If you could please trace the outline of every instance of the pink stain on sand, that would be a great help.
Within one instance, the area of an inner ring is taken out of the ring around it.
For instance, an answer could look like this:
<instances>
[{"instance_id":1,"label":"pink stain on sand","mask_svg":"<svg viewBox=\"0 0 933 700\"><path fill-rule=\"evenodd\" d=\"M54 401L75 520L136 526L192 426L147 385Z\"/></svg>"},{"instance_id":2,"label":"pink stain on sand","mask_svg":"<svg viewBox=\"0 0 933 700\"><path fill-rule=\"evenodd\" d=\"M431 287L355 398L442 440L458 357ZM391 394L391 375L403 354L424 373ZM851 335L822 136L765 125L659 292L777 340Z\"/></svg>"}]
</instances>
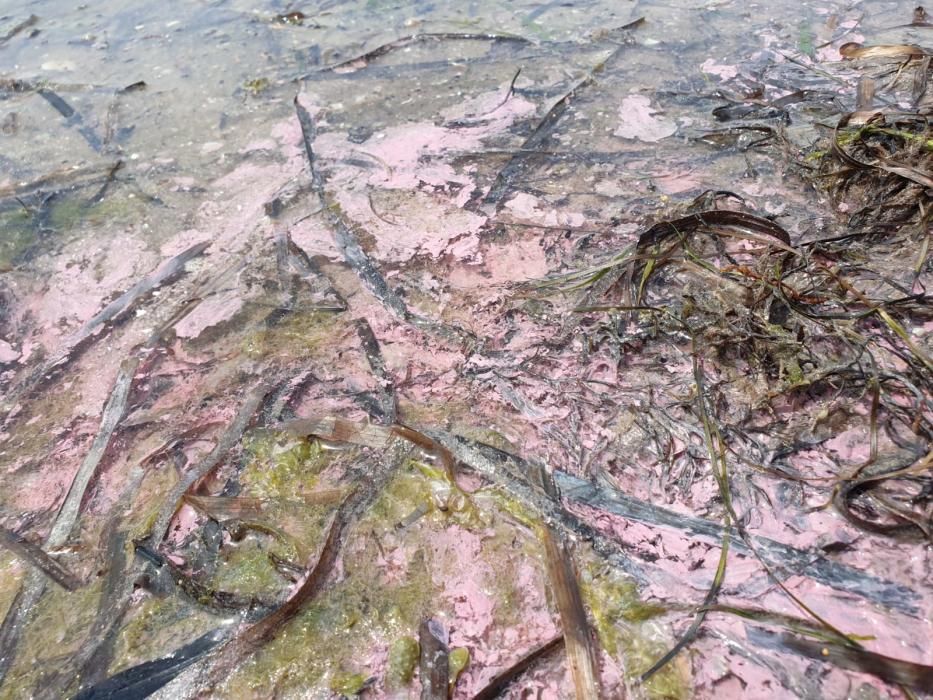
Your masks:
<instances>
[{"instance_id":1,"label":"pink stain on sand","mask_svg":"<svg viewBox=\"0 0 933 700\"><path fill-rule=\"evenodd\" d=\"M373 233L373 255L381 261L401 263L420 255L436 258L446 254L458 260L477 260L479 245L478 234L487 218L463 208L475 185L472 171L455 169L450 163L451 156L482 150L487 139L504 133L515 121L532 113L536 105L514 95L483 118L464 117L462 123L412 123L387 127L360 144L352 143L345 134L325 131L315 141L329 189L333 191L345 216ZM492 107L503 96L501 91L479 96L474 104L449 113L472 114L474 108ZM285 137L291 140L301 136L293 130ZM287 132L280 129L277 133L284 136Z\"/></svg>"},{"instance_id":2,"label":"pink stain on sand","mask_svg":"<svg viewBox=\"0 0 933 700\"><path fill-rule=\"evenodd\" d=\"M725 81L734 78L739 74L738 66L721 63L712 58L709 58L700 65L700 70L707 74L714 75Z\"/></svg>"},{"instance_id":3,"label":"pink stain on sand","mask_svg":"<svg viewBox=\"0 0 933 700\"><path fill-rule=\"evenodd\" d=\"M624 98L618 112L619 124L613 134L618 137L648 142L657 142L676 133L677 129L676 123L660 115L660 111L651 105L651 100L647 95L631 94Z\"/></svg>"}]
</instances>

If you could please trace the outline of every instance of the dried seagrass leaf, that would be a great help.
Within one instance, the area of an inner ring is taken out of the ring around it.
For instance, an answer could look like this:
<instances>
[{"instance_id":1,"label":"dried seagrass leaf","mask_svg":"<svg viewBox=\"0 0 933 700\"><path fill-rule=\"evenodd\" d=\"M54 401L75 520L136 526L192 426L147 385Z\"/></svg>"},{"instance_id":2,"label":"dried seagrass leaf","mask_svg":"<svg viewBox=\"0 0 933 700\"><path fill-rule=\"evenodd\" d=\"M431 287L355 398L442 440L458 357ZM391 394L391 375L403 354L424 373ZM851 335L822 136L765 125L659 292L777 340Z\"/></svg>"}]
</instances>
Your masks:
<instances>
[{"instance_id":1,"label":"dried seagrass leaf","mask_svg":"<svg viewBox=\"0 0 933 700\"><path fill-rule=\"evenodd\" d=\"M584 608L571 555L561 538L545 526L540 529L540 537L545 547L547 565L550 582L555 596L564 634L566 654L573 678L576 700L587 700L600 697L598 650Z\"/></svg>"},{"instance_id":2,"label":"dried seagrass leaf","mask_svg":"<svg viewBox=\"0 0 933 700\"><path fill-rule=\"evenodd\" d=\"M393 437L400 437L417 446L434 454L440 462L448 478L452 481L455 475L456 460L448 449L422 432L408 426L397 424L387 427L361 422L353 422L333 415L317 418L298 419L286 422L281 427L288 433L302 437L318 437L323 439L380 449L384 449Z\"/></svg>"},{"instance_id":3,"label":"dried seagrass leaf","mask_svg":"<svg viewBox=\"0 0 933 700\"><path fill-rule=\"evenodd\" d=\"M362 422L355 422L335 416L323 416L295 420L284 423L281 428L291 434L302 437L316 437L330 441L347 443L377 449L385 449L391 439L392 433L389 428Z\"/></svg>"},{"instance_id":4,"label":"dried seagrass leaf","mask_svg":"<svg viewBox=\"0 0 933 700\"><path fill-rule=\"evenodd\" d=\"M885 656L862 648L847 646L835 641L809 639L785 632L777 634L758 632L763 636L774 637L777 643L802 655L848 670L869 673L889 682L923 691L933 688L933 666L925 665Z\"/></svg>"},{"instance_id":5,"label":"dried seagrass leaf","mask_svg":"<svg viewBox=\"0 0 933 700\"><path fill-rule=\"evenodd\" d=\"M850 42L840 46L839 51L842 56L849 59L862 58L892 58L903 59L918 58L929 54L929 52L917 46L911 45L888 45L864 46L855 42Z\"/></svg>"},{"instance_id":6,"label":"dried seagrass leaf","mask_svg":"<svg viewBox=\"0 0 933 700\"><path fill-rule=\"evenodd\" d=\"M44 573L49 578L65 589L71 591L75 590L81 586L81 581L63 565L51 557L39 546L25 539L15 532L0 525L0 546L9 550L21 559L27 562Z\"/></svg>"}]
</instances>

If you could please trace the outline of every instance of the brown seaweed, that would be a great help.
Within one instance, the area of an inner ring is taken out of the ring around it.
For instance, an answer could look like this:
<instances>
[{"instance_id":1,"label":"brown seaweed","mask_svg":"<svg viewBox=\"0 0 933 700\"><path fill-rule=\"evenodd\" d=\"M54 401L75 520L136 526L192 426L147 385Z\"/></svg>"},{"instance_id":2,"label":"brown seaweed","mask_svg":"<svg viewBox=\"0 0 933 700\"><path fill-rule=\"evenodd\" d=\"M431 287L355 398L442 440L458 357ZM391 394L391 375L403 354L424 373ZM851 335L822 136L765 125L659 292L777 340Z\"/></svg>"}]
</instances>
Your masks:
<instances>
[{"instance_id":1,"label":"brown seaweed","mask_svg":"<svg viewBox=\"0 0 933 700\"><path fill-rule=\"evenodd\" d=\"M850 42L842 45L838 50L843 57L852 59L859 58L885 58L908 59L916 58L928 55L928 51L920 47L911 45L887 45L865 46L855 42Z\"/></svg>"},{"instance_id":2,"label":"brown seaweed","mask_svg":"<svg viewBox=\"0 0 933 700\"><path fill-rule=\"evenodd\" d=\"M158 546L165 536L170 522L181 505L183 496L224 459L229 451L237 444L271 389L271 383L263 379L254 386L241 406L233 420L217 441L213 450L183 476L167 496L151 529L148 539L150 546Z\"/></svg>"},{"instance_id":3,"label":"brown seaweed","mask_svg":"<svg viewBox=\"0 0 933 700\"><path fill-rule=\"evenodd\" d=\"M840 480L833 495L833 503L839 512L850 522L863 530L889 536L919 536L928 540L933 539L933 518L909 511L911 496L904 498L908 502L899 508L875 493L889 481L904 481L908 483L918 483L925 473L930 472L933 464L933 453L929 453L921 459L902 467L896 465L890 466L884 464L872 465L845 479ZM866 494L875 498L875 510L881 510L883 515L893 518L893 522L881 522L858 515L853 504L859 497Z\"/></svg>"},{"instance_id":4,"label":"brown seaweed","mask_svg":"<svg viewBox=\"0 0 933 700\"><path fill-rule=\"evenodd\" d=\"M347 531L357 518L369 508L391 477L404 454L392 449L383 451L376 469L367 471L366 480L360 479L353 491L338 508L331 521L317 559L299 588L287 601L238 635L220 646L212 653L160 691L156 698L169 698L192 697L210 690L224 681L233 669L276 636L287 623L308 603L321 593L336 563Z\"/></svg>"},{"instance_id":5,"label":"brown seaweed","mask_svg":"<svg viewBox=\"0 0 933 700\"><path fill-rule=\"evenodd\" d=\"M337 416L327 416L319 418L303 418L287 421L280 426L285 432L301 437L316 437L335 442L341 442L379 449L386 449L393 437L399 437L428 452L438 459L449 481L453 483L456 473L456 459L447 447L428 435L409 426L398 424L386 427L364 423L353 422Z\"/></svg>"}]
</instances>

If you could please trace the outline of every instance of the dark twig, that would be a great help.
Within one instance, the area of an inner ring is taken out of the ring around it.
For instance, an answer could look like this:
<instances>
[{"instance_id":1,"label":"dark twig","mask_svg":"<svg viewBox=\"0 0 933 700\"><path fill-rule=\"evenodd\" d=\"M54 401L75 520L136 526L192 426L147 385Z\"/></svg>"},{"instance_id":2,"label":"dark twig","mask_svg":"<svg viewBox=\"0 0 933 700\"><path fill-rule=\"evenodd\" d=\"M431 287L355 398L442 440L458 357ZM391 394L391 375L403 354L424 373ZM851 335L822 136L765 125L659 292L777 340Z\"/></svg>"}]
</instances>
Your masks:
<instances>
[{"instance_id":1,"label":"dark twig","mask_svg":"<svg viewBox=\"0 0 933 700\"><path fill-rule=\"evenodd\" d=\"M0 37L0 47L21 32L38 23L39 17L33 14L31 14L27 19L22 21L9 30L7 33Z\"/></svg>"},{"instance_id":2,"label":"dark twig","mask_svg":"<svg viewBox=\"0 0 933 700\"><path fill-rule=\"evenodd\" d=\"M88 125L84 123L82 116L62 98L54 92L46 88L42 88L36 91L57 111L64 117L66 126L75 128L95 152L100 153L103 146L100 139L94 131Z\"/></svg>"},{"instance_id":3,"label":"dark twig","mask_svg":"<svg viewBox=\"0 0 933 700\"><path fill-rule=\"evenodd\" d=\"M354 324L365 356L378 384L379 406L382 415L380 417L383 424L391 425L397 422L397 414L395 392L392 378L386 368L379 343L374 334L369 322L364 319L358 319Z\"/></svg>"},{"instance_id":4,"label":"dark twig","mask_svg":"<svg viewBox=\"0 0 933 700\"><path fill-rule=\"evenodd\" d=\"M419 627L421 700L448 700L449 666L447 631L439 621L432 619L425 619Z\"/></svg>"},{"instance_id":5,"label":"dark twig","mask_svg":"<svg viewBox=\"0 0 933 700\"><path fill-rule=\"evenodd\" d=\"M99 189L88 201L87 205L90 205L98 203L103 200L113 182L115 181L117 171L120 170L123 165L123 160L118 160L113 165L107 175L107 178Z\"/></svg>"},{"instance_id":6,"label":"dark twig","mask_svg":"<svg viewBox=\"0 0 933 700\"><path fill-rule=\"evenodd\" d=\"M22 560L27 562L41 571L50 579L65 589L71 591L75 590L81 586L81 581L63 565L51 557L40 547L23 538L15 532L0 525L0 546L7 548Z\"/></svg>"},{"instance_id":7,"label":"dark twig","mask_svg":"<svg viewBox=\"0 0 933 700\"><path fill-rule=\"evenodd\" d=\"M564 639L563 634L559 634L550 640L532 650L520 658L511 666L495 676L474 696L472 700L494 700L502 695L511 683L518 679L524 672L539 660L548 657L562 646Z\"/></svg>"},{"instance_id":8,"label":"dark twig","mask_svg":"<svg viewBox=\"0 0 933 700\"><path fill-rule=\"evenodd\" d=\"M71 190L95 184L108 179L117 162L115 161L108 164L77 168L61 168L26 183L12 183L0 187L0 198L12 197L25 200L29 197L40 194L47 195L49 188L57 188L61 190Z\"/></svg>"},{"instance_id":9,"label":"dark twig","mask_svg":"<svg viewBox=\"0 0 933 700\"><path fill-rule=\"evenodd\" d=\"M497 175L489 191L483 199L484 204L497 204L510 189L515 178L526 170L528 162L548 139L557 123L572 104L584 90L595 83L598 75L623 51L627 44L621 44L606 57L592 68L589 73L553 104L539 121L530 135L519 148L522 152L513 156ZM643 19L639 18L621 29L632 28L641 24Z\"/></svg>"},{"instance_id":10,"label":"dark twig","mask_svg":"<svg viewBox=\"0 0 933 700\"><path fill-rule=\"evenodd\" d=\"M486 41L505 42L526 44L531 43L528 39L515 35L488 33L462 33L444 32L442 33L425 33L409 35L386 43L353 58L320 68L318 72L323 73L349 69L360 63L359 67L363 67L375 58L385 55L395 50L417 43L432 41L454 40L463 41Z\"/></svg>"},{"instance_id":11,"label":"dark twig","mask_svg":"<svg viewBox=\"0 0 933 700\"><path fill-rule=\"evenodd\" d=\"M324 187L324 178L318 166L318 160L313 145L316 135L316 129L311 116L296 97L294 103L301 128L306 155L308 160L313 189L318 196L334 233L335 242L345 261L369 290L394 316L422 330L435 333L447 339L460 342L475 339L470 333L418 315L410 311L402 298L391 288L371 257L363 249L352 227L345 219L338 205L328 197Z\"/></svg>"},{"instance_id":12,"label":"dark twig","mask_svg":"<svg viewBox=\"0 0 933 700\"><path fill-rule=\"evenodd\" d=\"M370 257L365 253L352 230L346 223L336 207L329 206L324 188L324 180L317 163L317 159L313 146L316 135L316 130L312 118L296 97L294 102L301 129L313 187L326 211L330 223L334 231L335 241L345 260L375 296L400 319L408 320L411 315L402 299L390 289L387 282Z\"/></svg>"}]
</instances>

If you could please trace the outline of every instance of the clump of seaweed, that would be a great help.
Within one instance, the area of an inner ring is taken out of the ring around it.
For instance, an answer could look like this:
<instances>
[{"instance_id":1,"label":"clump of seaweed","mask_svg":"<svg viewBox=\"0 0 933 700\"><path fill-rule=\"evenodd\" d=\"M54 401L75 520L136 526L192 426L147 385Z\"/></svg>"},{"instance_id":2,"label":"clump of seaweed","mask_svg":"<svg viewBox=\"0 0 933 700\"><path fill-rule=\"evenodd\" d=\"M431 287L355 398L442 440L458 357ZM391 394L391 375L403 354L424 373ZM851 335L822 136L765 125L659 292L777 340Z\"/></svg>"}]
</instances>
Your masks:
<instances>
[{"instance_id":1,"label":"clump of seaweed","mask_svg":"<svg viewBox=\"0 0 933 700\"><path fill-rule=\"evenodd\" d=\"M681 398L665 405L651 400L639 425L669 452L677 445L703 444L705 449L685 450L690 476L677 479L686 489L704 473L716 481L723 524L719 562L708 592L678 643L641 676L646 680L696 638L708 612L727 612L785 630L777 635L784 647L844 668L859 668L906 687L928 688L930 668L879 656L857 634L822 616L784 585L787 572L767 561L745 527L751 514L770 501L761 486L754 485L755 474L795 483L815 493L860 531L908 542L933 542L933 402L933 360L921 329L933 319L922 276L929 271L930 199L933 188L933 137L927 112L884 111L852 112L841 117L826 143L817 144L809 154L818 166L803 169L843 215L843 234L815 240L807 232L796 240L776 221L741 208L744 202L732 193L709 193L685 207L685 211L644 230L633 245L599 263L536 283L537 290L571 298L589 351L608 346L619 358L634 348L660 368L673 354L693 368L679 385ZM726 580L729 544L737 539L749 548L777 587L805 614L807 620L723 608L715 603ZM821 447L833 435L846 430L866 435L867 443L846 460ZM816 449L835 464L820 473L801 471L796 456ZM928 58L918 70L928 71Z\"/></svg>"},{"instance_id":2,"label":"clump of seaweed","mask_svg":"<svg viewBox=\"0 0 933 700\"><path fill-rule=\"evenodd\" d=\"M641 676L647 679L695 639L707 614L712 611L727 576L727 557L732 537L738 537L757 556L773 581L810 619L805 633L840 651L823 655L844 668L859 667L906 686L922 687L929 669L909 663L910 672L893 672L857 639L817 613L784 586L785 574L773 568L757 550L743 524L758 503L733 492L736 480L748 481L756 472L817 487L848 521L865 532L930 541L933 530L933 464L930 459L933 361L910 330L928 319L929 312L919 295L876 272L867 240L847 254L812 243L794 245L788 233L772 221L743 211L709 209L657 223L641 234L635 244L606 262L544 282L540 287L578 296L577 312L591 318L586 327L591 347L607 343L639 348L643 355L681 354L694 368L677 406L651 405L647 422L669 442L699 440L707 449L692 454L694 475L711 470L718 487L723 524L721 554L711 588L680 642ZM830 474L805 473L794 467L794 455L827 440L813 437L815 424L834 418L849 426L863 420L869 443L865 459L857 464L838 462ZM835 416L812 414L811 422L782 420L774 412L781 405L795 405L808 412L831 396ZM807 655L809 643L785 632L785 645Z\"/></svg>"},{"instance_id":3,"label":"clump of seaweed","mask_svg":"<svg viewBox=\"0 0 933 700\"><path fill-rule=\"evenodd\" d=\"M845 212L845 222L850 234L896 234L905 230L926 232L929 226L933 186L933 126L930 122L930 115L918 112L861 111L841 116L829 139L829 147L819 154L816 176L828 193L837 210ZM912 262L920 264L922 256Z\"/></svg>"}]
</instances>

